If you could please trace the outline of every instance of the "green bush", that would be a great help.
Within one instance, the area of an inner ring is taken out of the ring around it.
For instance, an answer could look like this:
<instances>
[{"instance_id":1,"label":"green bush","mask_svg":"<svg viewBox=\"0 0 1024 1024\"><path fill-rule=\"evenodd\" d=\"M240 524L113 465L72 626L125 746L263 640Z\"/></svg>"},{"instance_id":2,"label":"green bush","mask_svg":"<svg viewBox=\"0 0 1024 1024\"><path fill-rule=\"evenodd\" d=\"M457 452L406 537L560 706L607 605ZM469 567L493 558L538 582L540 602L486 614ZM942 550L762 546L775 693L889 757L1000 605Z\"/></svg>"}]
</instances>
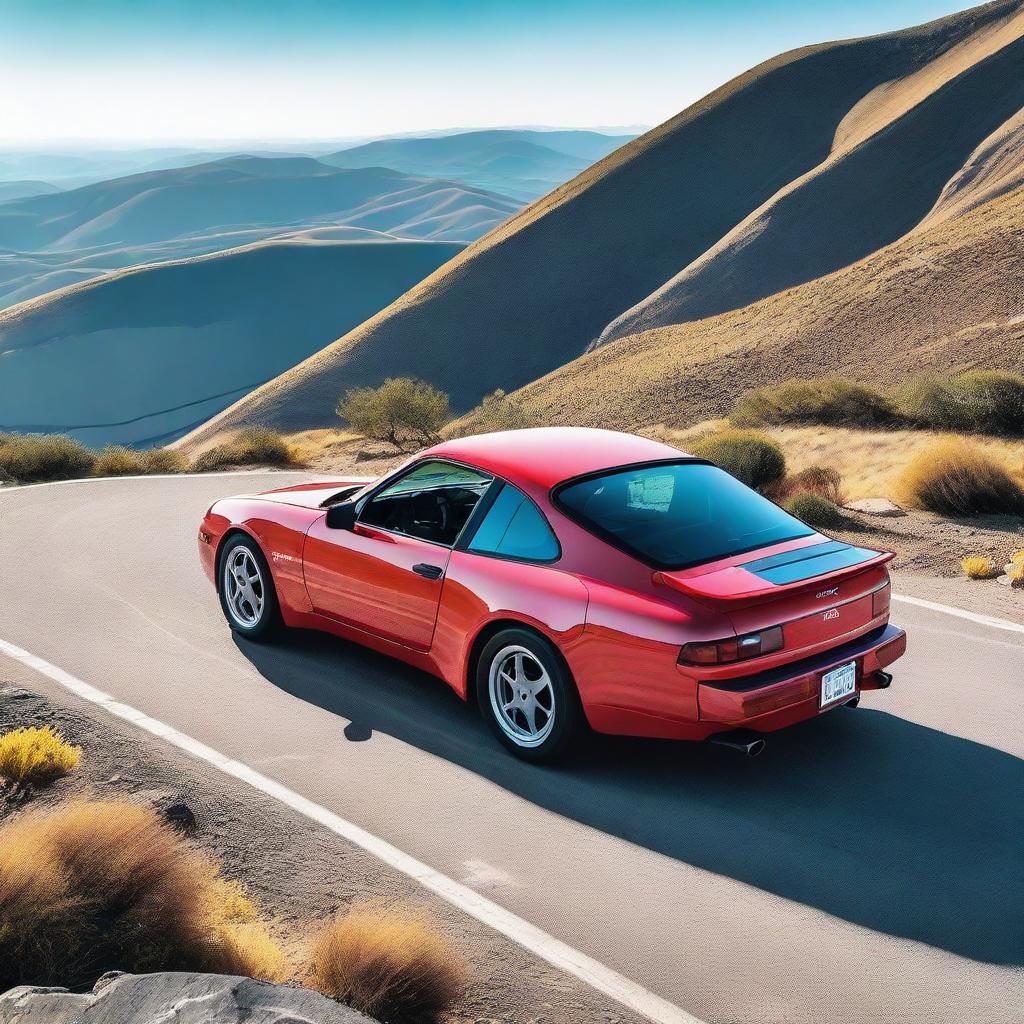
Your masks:
<instances>
[{"instance_id":1,"label":"green bush","mask_svg":"<svg viewBox=\"0 0 1024 1024\"><path fill-rule=\"evenodd\" d=\"M791 496L784 504L787 511L808 525L815 528L836 529L850 524L848 520L833 503L815 492L799 491Z\"/></svg>"},{"instance_id":2,"label":"green bush","mask_svg":"<svg viewBox=\"0 0 1024 1024\"><path fill-rule=\"evenodd\" d=\"M226 467L245 465L291 465L295 463L295 454L281 433L266 428L252 427L241 430L228 440L199 455L193 462L193 469L197 472L206 472Z\"/></svg>"},{"instance_id":3,"label":"green bush","mask_svg":"<svg viewBox=\"0 0 1024 1024\"><path fill-rule=\"evenodd\" d=\"M358 388L347 391L336 407L336 413L366 438L389 443L402 452L416 446L432 444L439 440L441 428L453 418L448 396L425 381L407 377L386 379L378 388Z\"/></svg>"},{"instance_id":4,"label":"green bush","mask_svg":"<svg viewBox=\"0 0 1024 1024\"><path fill-rule=\"evenodd\" d=\"M503 389L498 389L484 397L480 405L469 414L453 433L457 436L532 428L540 425L540 421L517 399L510 397Z\"/></svg>"},{"instance_id":5,"label":"green bush","mask_svg":"<svg viewBox=\"0 0 1024 1024\"><path fill-rule=\"evenodd\" d=\"M784 479L786 466L783 450L770 438L757 432L740 430L726 430L706 436L689 447L694 456L716 464L747 485L763 491L776 487Z\"/></svg>"},{"instance_id":6,"label":"green bush","mask_svg":"<svg viewBox=\"0 0 1024 1024\"><path fill-rule=\"evenodd\" d=\"M730 416L730 422L741 427L786 424L820 424L869 428L892 426L900 420L895 406L887 396L872 388L837 376L802 380L790 379L775 385L758 388L748 392L737 401Z\"/></svg>"},{"instance_id":7,"label":"green bush","mask_svg":"<svg viewBox=\"0 0 1024 1024\"><path fill-rule=\"evenodd\" d=\"M961 439L948 438L921 452L909 462L900 479L899 494L904 503L943 515L968 516L991 513L1024 515L1024 490L1003 468L977 447Z\"/></svg>"},{"instance_id":8,"label":"green bush","mask_svg":"<svg viewBox=\"0 0 1024 1024\"><path fill-rule=\"evenodd\" d=\"M95 462L95 453L73 438L62 435L27 435L5 434L0 436L0 471L12 480L22 483L32 483L81 477L89 474Z\"/></svg>"},{"instance_id":9,"label":"green bush","mask_svg":"<svg viewBox=\"0 0 1024 1024\"><path fill-rule=\"evenodd\" d=\"M900 393L900 402L904 415L916 425L935 429L1006 436L1024 436L1024 376L1003 371L989 370L974 370L948 377L935 375L919 377L905 386Z\"/></svg>"}]
</instances>

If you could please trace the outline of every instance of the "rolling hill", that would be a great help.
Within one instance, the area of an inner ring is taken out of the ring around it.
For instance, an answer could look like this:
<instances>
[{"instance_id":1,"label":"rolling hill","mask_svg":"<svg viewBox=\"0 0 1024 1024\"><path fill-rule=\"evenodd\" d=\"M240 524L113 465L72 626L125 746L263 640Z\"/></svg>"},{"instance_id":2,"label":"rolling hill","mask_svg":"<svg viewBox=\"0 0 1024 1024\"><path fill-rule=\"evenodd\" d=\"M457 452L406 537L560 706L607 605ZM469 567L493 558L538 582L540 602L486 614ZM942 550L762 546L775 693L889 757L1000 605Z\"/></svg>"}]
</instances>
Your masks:
<instances>
[{"instance_id":1,"label":"rolling hill","mask_svg":"<svg viewBox=\"0 0 1024 1024\"><path fill-rule=\"evenodd\" d=\"M613 136L591 131L509 130L463 132L437 137L401 138L380 140L320 157L321 162L344 168L386 167L411 174L456 180L473 187L490 190L525 201L532 200L562 184L634 137L630 135Z\"/></svg>"},{"instance_id":2,"label":"rolling hill","mask_svg":"<svg viewBox=\"0 0 1024 1024\"><path fill-rule=\"evenodd\" d=\"M177 437L239 396L317 350L342 330L367 318L460 251L459 244L433 241L344 241L344 229L298 234L286 239L259 242L205 256L117 271L95 281L64 288L0 312L0 430L67 432L94 446L113 442L143 445Z\"/></svg>"},{"instance_id":3,"label":"rolling hill","mask_svg":"<svg viewBox=\"0 0 1024 1024\"><path fill-rule=\"evenodd\" d=\"M810 282L883 253L925 222L941 198L986 147L1015 152L1013 120L1024 105L1024 1L1002 0L905 31L803 48L772 59L722 87L669 121L623 147L498 227L377 315L295 368L242 399L186 440L199 444L222 431L255 421L295 431L332 424L339 393L401 372L424 377L451 394L454 407L465 411L496 387L513 390L570 363L599 340L627 339L642 330L708 320L772 295L783 304ZM882 295L864 316L899 322L901 315ZM712 355L689 351L688 373L700 384L703 363ZM876 368L853 351L843 365L870 376ZM938 268L913 264L923 290ZM591 410L568 394L578 417L592 421ZM907 368L919 362L902 344L895 346ZM735 367L757 366L754 348ZM1011 167L1014 158L1003 156L985 165ZM652 375L665 368L647 349ZM669 335L643 334L669 344Z\"/></svg>"},{"instance_id":4,"label":"rolling hill","mask_svg":"<svg viewBox=\"0 0 1024 1024\"><path fill-rule=\"evenodd\" d=\"M0 203L12 200L25 198L38 195L51 194L60 191L58 187L44 181L30 180L13 180L11 181L0 181Z\"/></svg>"}]
</instances>

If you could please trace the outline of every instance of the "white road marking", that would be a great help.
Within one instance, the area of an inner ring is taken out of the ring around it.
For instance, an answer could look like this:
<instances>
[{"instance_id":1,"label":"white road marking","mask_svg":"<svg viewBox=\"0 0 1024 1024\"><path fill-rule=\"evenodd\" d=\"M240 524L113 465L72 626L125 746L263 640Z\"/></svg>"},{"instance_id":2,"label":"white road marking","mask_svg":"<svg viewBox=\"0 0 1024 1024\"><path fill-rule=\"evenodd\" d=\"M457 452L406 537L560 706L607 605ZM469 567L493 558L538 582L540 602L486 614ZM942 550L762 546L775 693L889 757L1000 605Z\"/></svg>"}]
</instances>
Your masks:
<instances>
[{"instance_id":1,"label":"white road marking","mask_svg":"<svg viewBox=\"0 0 1024 1024\"><path fill-rule=\"evenodd\" d=\"M286 805L383 861L455 906L566 973L571 974L622 1005L658 1024L703 1024L697 1018L507 910L463 884L449 878L382 839L264 775L98 689L45 660L9 642L0 640L0 652L58 683L81 698L154 735Z\"/></svg>"},{"instance_id":2,"label":"white road marking","mask_svg":"<svg viewBox=\"0 0 1024 1024\"><path fill-rule=\"evenodd\" d=\"M893 593L891 597L893 601L898 601L954 616L993 628L1020 633L1024 633L1024 625L1007 620L976 613L924 599Z\"/></svg>"},{"instance_id":3,"label":"white road marking","mask_svg":"<svg viewBox=\"0 0 1024 1024\"><path fill-rule=\"evenodd\" d=\"M134 480L166 480L246 476L267 475L302 475L314 481L323 480L327 482L339 478L300 469L254 468L245 470L217 471L196 473L128 475L101 477L88 477L37 483L0 486L0 495L19 493L41 488L81 484L98 484L106 482ZM367 477L354 479L375 479ZM350 479L344 476L340 479Z\"/></svg>"}]
</instances>

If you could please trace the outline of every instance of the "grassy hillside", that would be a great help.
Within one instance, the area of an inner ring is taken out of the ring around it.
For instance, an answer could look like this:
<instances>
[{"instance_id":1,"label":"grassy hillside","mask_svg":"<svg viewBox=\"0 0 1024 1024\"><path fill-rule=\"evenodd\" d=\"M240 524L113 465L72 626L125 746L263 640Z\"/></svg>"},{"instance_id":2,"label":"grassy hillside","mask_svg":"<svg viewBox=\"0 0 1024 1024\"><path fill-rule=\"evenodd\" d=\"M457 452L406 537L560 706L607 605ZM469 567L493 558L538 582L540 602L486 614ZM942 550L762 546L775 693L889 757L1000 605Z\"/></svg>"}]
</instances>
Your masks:
<instances>
[{"instance_id":1,"label":"grassy hillside","mask_svg":"<svg viewBox=\"0 0 1024 1024\"><path fill-rule=\"evenodd\" d=\"M239 402L197 434L196 441L246 422L263 422L293 431L331 425L339 392L401 372L424 377L451 394L455 409L466 410L495 388L513 389L543 376L579 356L610 324L702 258L713 261L724 248L729 258L701 286L726 290L723 309L836 269L893 242L927 216L946 185L978 147L1024 104L1018 24L1022 0L1005 0L903 32L806 48L777 57L741 76L511 218L386 309L323 351Z\"/></svg>"},{"instance_id":2,"label":"grassy hillside","mask_svg":"<svg viewBox=\"0 0 1024 1024\"><path fill-rule=\"evenodd\" d=\"M641 428L657 424L680 425L726 414L743 390L789 378L839 373L876 384L895 383L923 371L999 367L1024 372L1024 307L1020 285L1024 277L1024 191L1023 187L963 215L922 229L846 269L709 320L654 329L604 345L523 389L516 397L544 421Z\"/></svg>"},{"instance_id":3,"label":"grassy hillside","mask_svg":"<svg viewBox=\"0 0 1024 1024\"><path fill-rule=\"evenodd\" d=\"M221 409L234 398L316 351L348 325L358 324L460 251L460 245L440 242L341 241L312 235L259 243L206 256L116 272L98 280L60 290L0 312L0 349L4 354L0 385L0 430L69 432L93 446L112 441L137 444L174 437Z\"/></svg>"},{"instance_id":4,"label":"grassy hillside","mask_svg":"<svg viewBox=\"0 0 1024 1024\"><path fill-rule=\"evenodd\" d=\"M634 136L609 136L596 132L582 131L489 130L459 133L447 136L380 140L320 157L322 162L338 167L355 168L382 166L413 174L451 179L527 201L545 193L580 173L588 166L629 141Z\"/></svg>"}]
</instances>

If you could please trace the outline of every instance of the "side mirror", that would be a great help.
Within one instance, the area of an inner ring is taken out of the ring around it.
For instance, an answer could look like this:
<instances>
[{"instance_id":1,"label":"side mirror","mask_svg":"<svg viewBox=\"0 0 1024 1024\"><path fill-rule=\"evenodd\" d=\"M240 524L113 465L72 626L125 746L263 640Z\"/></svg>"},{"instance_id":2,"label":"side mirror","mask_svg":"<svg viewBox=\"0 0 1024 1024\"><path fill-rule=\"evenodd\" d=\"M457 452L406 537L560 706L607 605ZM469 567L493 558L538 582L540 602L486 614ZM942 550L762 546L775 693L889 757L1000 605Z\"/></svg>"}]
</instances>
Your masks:
<instances>
[{"instance_id":1,"label":"side mirror","mask_svg":"<svg viewBox=\"0 0 1024 1024\"><path fill-rule=\"evenodd\" d=\"M356 505L351 502L343 501L329 507L326 516L326 526L331 529L352 530L356 522L357 516Z\"/></svg>"}]
</instances>

